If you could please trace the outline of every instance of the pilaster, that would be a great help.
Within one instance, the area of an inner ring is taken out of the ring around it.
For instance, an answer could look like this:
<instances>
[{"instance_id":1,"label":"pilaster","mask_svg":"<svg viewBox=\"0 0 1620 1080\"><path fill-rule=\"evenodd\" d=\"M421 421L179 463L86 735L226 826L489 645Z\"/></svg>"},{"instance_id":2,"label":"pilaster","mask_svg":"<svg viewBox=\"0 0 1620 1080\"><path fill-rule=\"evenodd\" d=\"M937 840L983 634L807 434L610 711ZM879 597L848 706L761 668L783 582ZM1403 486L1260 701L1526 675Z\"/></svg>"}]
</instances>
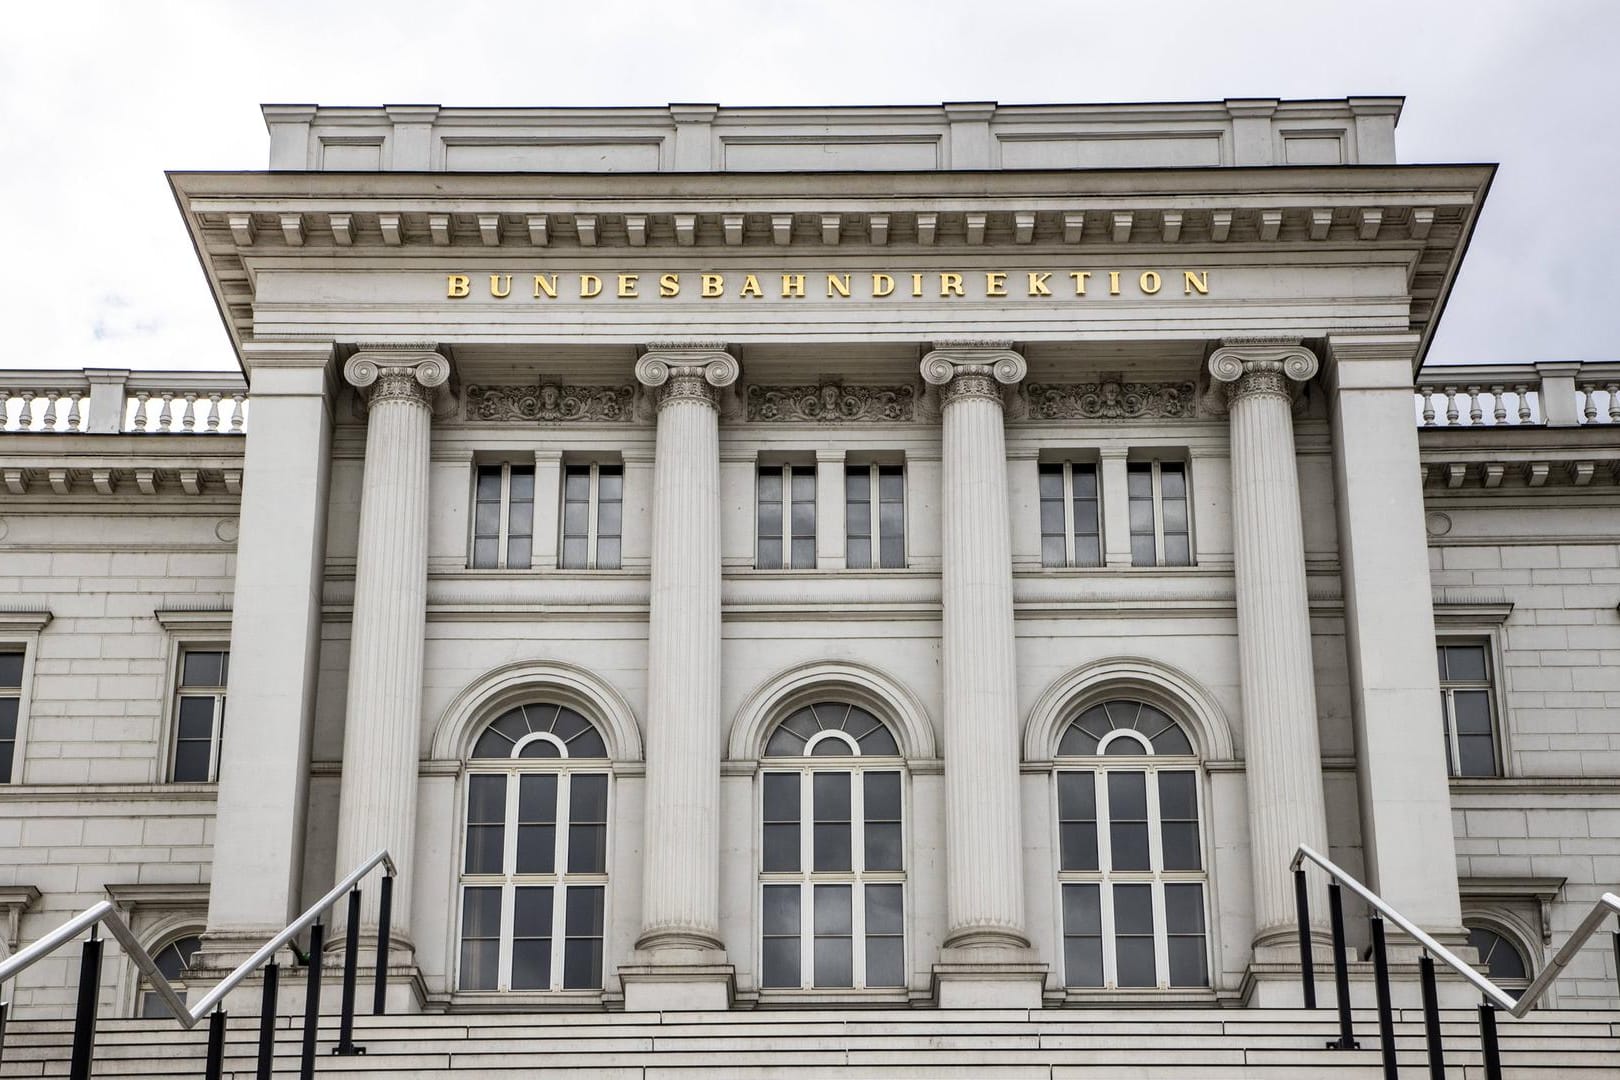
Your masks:
<instances>
[{"instance_id":1,"label":"pilaster","mask_svg":"<svg viewBox=\"0 0 1620 1080\"><path fill-rule=\"evenodd\" d=\"M1045 970L1031 954L1025 928L1018 777L1020 748L1012 594L1011 551L1002 386L1018 383L1028 369L1021 354L994 342L942 342L921 360L922 377L940 390L943 432L942 565L947 924L944 947L933 973L939 1002L943 1007L1038 1006Z\"/></svg>"},{"instance_id":2,"label":"pilaster","mask_svg":"<svg viewBox=\"0 0 1620 1080\"><path fill-rule=\"evenodd\" d=\"M847 551L847 537L845 479L845 451L839 450L817 450L816 457L817 508L816 528L817 568L827 570L841 570L846 567Z\"/></svg>"},{"instance_id":3,"label":"pilaster","mask_svg":"<svg viewBox=\"0 0 1620 1080\"><path fill-rule=\"evenodd\" d=\"M727 1008L733 988L733 969L727 964L719 927L719 831L720 761L723 739L720 688L721 611L720 606L721 560L718 435L720 389L736 382L740 366L719 342L655 343L636 365L637 379L657 394L648 658L648 713L646 719L646 791L642 923L635 964L620 967L627 1010Z\"/></svg>"},{"instance_id":4,"label":"pilaster","mask_svg":"<svg viewBox=\"0 0 1620 1080\"><path fill-rule=\"evenodd\" d=\"M1108 567L1130 567L1133 561L1131 548L1128 491L1128 450L1124 448L1108 448L1100 451L1099 470L1100 491L1103 495L1102 503L1104 564Z\"/></svg>"}]
</instances>

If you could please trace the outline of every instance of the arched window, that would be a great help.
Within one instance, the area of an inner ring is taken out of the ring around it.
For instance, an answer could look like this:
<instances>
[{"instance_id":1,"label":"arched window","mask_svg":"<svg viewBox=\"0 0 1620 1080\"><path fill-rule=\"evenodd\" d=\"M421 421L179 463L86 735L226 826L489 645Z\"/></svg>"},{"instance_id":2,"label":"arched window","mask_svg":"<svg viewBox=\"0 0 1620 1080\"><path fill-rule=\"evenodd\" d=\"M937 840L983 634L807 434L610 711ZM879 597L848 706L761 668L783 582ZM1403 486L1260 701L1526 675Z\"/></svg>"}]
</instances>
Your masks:
<instances>
[{"instance_id":1,"label":"arched window","mask_svg":"<svg viewBox=\"0 0 1620 1080\"><path fill-rule=\"evenodd\" d=\"M767 740L761 778L761 987L766 988L901 988L905 986L904 770L895 736L878 718L862 708L842 702L820 702L796 710L777 725Z\"/></svg>"},{"instance_id":2,"label":"arched window","mask_svg":"<svg viewBox=\"0 0 1620 1080\"><path fill-rule=\"evenodd\" d=\"M173 987L183 1003L187 999L186 983L193 957L200 945L200 937L192 932L171 940L153 955L158 970ZM171 1008L150 984L142 979L136 1014L141 1018L170 1018L173 1014Z\"/></svg>"},{"instance_id":3,"label":"arched window","mask_svg":"<svg viewBox=\"0 0 1620 1080\"><path fill-rule=\"evenodd\" d=\"M516 706L495 719L478 735L467 766L465 847L461 880L461 943L457 987L465 991L599 990L602 986L609 776L605 743L597 729L576 711L555 703Z\"/></svg>"},{"instance_id":4,"label":"arched window","mask_svg":"<svg viewBox=\"0 0 1620 1080\"><path fill-rule=\"evenodd\" d=\"M1477 950L1481 964L1485 965L1490 979L1505 991L1516 997L1528 986L1530 974L1529 964L1517 945L1506 935L1495 929L1479 923L1470 922L1465 924L1468 931L1468 943Z\"/></svg>"},{"instance_id":5,"label":"arched window","mask_svg":"<svg viewBox=\"0 0 1620 1080\"><path fill-rule=\"evenodd\" d=\"M1055 773L1065 986L1076 988L1150 988L1203 987L1209 984L1206 875L1201 826L1199 762L1186 732L1171 717L1147 702L1113 699L1087 708L1070 721L1061 736Z\"/></svg>"}]
</instances>

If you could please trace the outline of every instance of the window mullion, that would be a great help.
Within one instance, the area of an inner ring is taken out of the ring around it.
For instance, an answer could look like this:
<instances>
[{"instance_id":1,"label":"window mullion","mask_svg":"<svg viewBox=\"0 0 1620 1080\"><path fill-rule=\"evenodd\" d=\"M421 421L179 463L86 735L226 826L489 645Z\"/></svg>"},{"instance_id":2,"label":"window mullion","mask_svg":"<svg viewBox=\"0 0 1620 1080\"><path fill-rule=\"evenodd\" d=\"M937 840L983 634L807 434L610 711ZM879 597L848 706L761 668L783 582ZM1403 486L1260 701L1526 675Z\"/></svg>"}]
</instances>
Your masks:
<instances>
[{"instance_id":1,"label":"window mullion","mask_svg":"<svg viewBox=\"0 0 1620 1080\"><path fill-rule=\"evenodd\" d=\"M879 467L875 464L870 464L866 467L868 472L868 508L870 527L870 551L869 564L874 568L882 569L882 527L880 510L881 502L879 490Z\"/></svg>"},{"instance_id":2,"label":"window mullion","mask_svg":"<svg viewBox=\"0 0 1620 1080\"><path fill-rule=\"evenodd\" d=\"M1162 819L1156 770L1150 767L1144 770L1144 778L1148 823L1149 862L1152 875L1151 892L1153 937L1155 949L1155 979L1160 988L1168 985L1168 950L1166 912L1163 894L1164 863L1162 845Z\"/></svg>"},{"instance_id":3,"label":"window mullion","mask_svg":"<svg viewBox=\"0 0 1620 1080\"><path fill-rule=\"evenodd\" d=\"M593 570L597 568L598 521L599 505L599 464L593 462L589 468L588 500L587 505L587 554L586 567Z\"/></svg>"},{"instance_id":4,"label":"window mullion","mask_svg":"<svg viewBox=\"0 0 1620 1080\"><path fill-rule=\"evenodd\" d=\"M511 467L509 463L502 463L501 468L501 481L497 531L497 555L496 564L498 568L505 569L508 564L509 520L511 501L510 497Z\"/></svg>"},{"instance_id":5,"label":"window mullion","mask_svg":"<svg viewBox=\"0 0 1620 1080\"><path fill-rule=\"evenodd\" d=\"M1155 976L1157 984L1160 988L1169 988L1169 971L1167 909L1162 876L1155 874L1155 879L1151 884L1151 900L1153 911L1153 934L1155 950Z\"/></svg>"},{"instance_id":6,"label":"window mullion","mask_svg":"<svg viewBox=\"0 0 1620 1080\"><path fill-rule=\"evenodd\" d=\"M862 772L853 769L849 771L851 795L851 866L853 873L851 888L851 917L852 985L856 988L866 988L865 954L864 883L865 876L864 811L864 788Z\"/></svg>"},{"instance_id":7,"label":"window mullion","mask_svg":"<svg viewBox=\"0 0 1620 1080\"><path fill-rule=\"evenodd\" d=\"M560 989L563 984L563 964L566 941L564 878L568 866L571 813L571 773L565 770L558 774L557 803L553 816L555 823L554 882L552 896L552 914L549 984L550 989Z\"/></svg>"},{"instance_id":8,"label":"window mullion","mask_svg":"<svg viewBox=\"0 0 1620 1080\"><path fill-rule=\"evenodd\" d=\"M813 860L813 837L815 825L813 795L812 770L802 769L799 776L801 786L800 801L800 879L798 887L800 891L799 924L801 988L813 987L814 983L814 922Z\"/></svg>"},{"instance_id":9,"label":"window mullion","mask_svg":"<svg viewBox=\"0 0 1620 1080\"><path fill-rule=\"evenodd\" d=\"M1065 566L1072 567L1076 565L1076 550L1075 533L1076 525L1073 508L1073 464L1066 461L1062 465L1065 560Z\"/></svg>"},{"instance_id":10,"label":"window mullion","mask_svg":"<svg viewBox=\"0 0 1620 1080\"><path fill-rule=\"evenodd\" d=\"M1155 564L1161 566L1166 565L1166 556L1164 534L1164 519L1161 468L1161 464L1156 458L1151 465L1152 512L1155 543Z\"/></svg>"},{"instance_id":11,"label":"window mullion","mask_svg":"<svg viewBox=\"0 0 1620 1080\"><path fill-rule=\"evenodd\" d=\"M518 808L517 775L509 771L506 781L502 860L503 878L501 885L502 895L497 989L510 990L515 918L515 886Z\"/></svg>"}]
</instances>

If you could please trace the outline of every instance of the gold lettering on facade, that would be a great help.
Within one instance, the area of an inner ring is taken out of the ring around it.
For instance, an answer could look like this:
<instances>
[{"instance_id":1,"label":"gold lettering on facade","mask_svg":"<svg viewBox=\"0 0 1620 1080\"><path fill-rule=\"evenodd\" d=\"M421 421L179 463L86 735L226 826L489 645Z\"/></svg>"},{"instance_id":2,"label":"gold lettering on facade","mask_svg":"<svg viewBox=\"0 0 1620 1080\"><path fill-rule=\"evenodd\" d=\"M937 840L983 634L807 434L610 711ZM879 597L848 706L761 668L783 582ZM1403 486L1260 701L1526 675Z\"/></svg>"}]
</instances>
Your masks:
<instances>
[{"instance_id":1,"label":"gold lettering on facade","mask_svg":"<svg viewBox=\"0 0 1620 1080\"><path fill-rule=\"evenodd\" d=\"M724 296L724 275L717 273L705 273L700 275L701 288L700 295L704 298L716 298Z\"/></svg>"},{"instance_id":2,"label":"gold lettering on facade","mask_svg":"<svg viewBox=\"0 0 1620 1080\"><path fill-rule=\"evenodd\" d=\"M941 297L955 296L962 297L966 295L962 274L954 272L944 272L939 275L939 293Z\"/></svg>"},{"instance_id":3,"label":"gold lettering on facade","mask_svg":"<svg viewBox=\"0 0 1620 1080\"><path fill-rule=\"evenodd\" d=\"M1161 276L1155 271L1143 271L1139 278L1139 287L1144 294L1151 295L1158 293L1161 287Z\"/></svg>"},{"instance_id":4,"label":"gold lettering on facade","mask_svg":"<svg viewBox=\"0 0 1620 1080\"><path fill-rule=\"evenodd\" d=\"M1007 272L986 272L986 297L1007 297L1006 286Z\"/></svg>"},{"instance_id":5,"label":"gold lettering on facade","mask_svg":"<svg viewBox=\"0 0 1620 1080\"><path fill-rule=\"evenodd\" d=\"M751 273L746 275L739 295L744 298L764 298L764 293L757 276Z\"/></svg>"},{"instance_id":6,"label":"gold lettering on facade","mask_svg":"<svg viewBox=\"0 0 1620 1080\"><path fill-rule=\"evenodd\" d=\"M884 273L873 273L872 278L872 294L874 298L883 298L891 295L895 288L895 280L892 275Z\"/></svg>"},{"instance_id":7,"label":"gold lettering on facade","mask_svg":"<svg viewBox=\"0 0 1620 1080\"><path fill-rule=\"evenodd\" d=\"M911 273L912 285L911 296L920 298L923 294L923 281L924 275L921 273Z\"/></svg>"},{"instance_id":8,"label":"gold lettering on facade","mask_svg":"<svg viewBox=\"0 0 1620 1080\"><path fill-rule=\"evenodd\" d=\"M534 274L533 297L537 299L544 295L551 299L557 299L557 290L558 274L552 274L549 278L542 274Z\"/></svg>"},{"instance_id":9,"label":"gold lettering on facade","mask_svg":"<svg viewBox=\"0 0 1620 1080\"><path fill-rule=\"evenodd\" d=\"M1069 276L1075 281L1075 296L1086 296L1086 283L1091 275L1091 271L1070 271Z\"/></svg>"},{"instance_id":10,"label":"gold lettering on facade","mask_svg":"<svg viewBox=\"0 0 1620 1080\"><path fill-rule=\"evenodd\" d=\"M1108 271L1109 283L1109 295L1115 296L1120 295L1120 277L1121 275L1119 271Z\"/></svg>"},{"instance_id":11,"label":"gold lettering on facade","mask_svg":"<svg viewBox=\"0 0 1620 1080\"><path fill-rule=\"evenodd\" d=\"M601 294L603 281L598 275L590 274L580 274L580 298L593 298Z\"/></svg>"},{"instance_id":12,"label":"gold lettering on facade","mask_svg":"<svg viewBox=\"0 0 1620 1080\"><path fill-rule=\"evenodd\" d=\"M513 274L490 274L490 291L492 296L496 298L507 298L510 294L513 278Z\"/></svg>"},{"instance_id":13,"label":"gold lettering on facade","mask_svg":"<svg viewBox=\"0 0 1620 1080\"><path fill-rule=\"evenodd\" d=\"M1048 296L1052 295L1047 283L1051 276L1051 272L1028 272L1028 296Z\"/></svg>"},{"instance_id":14,"label":"gold lettering on facade","mask_svg":"<svg viewBox=\"0 0 1620 1080\"><path fill-rule=\"evenodd\" d=\"M447 278L447 298L466 298L470 293L470 276L462 274L449 274Z\"/></svg>"},{"instance_id":15,"label":"gold lettering on facade","mask_svg":"<svg viewBox=\"0 0 1620 1080\"><path fill-rule=\"evenodd\" d=\"M1184 271L1184 295L1190 295L1196 290L1199 295L1209 295L1209 272L1205 270L1196 274L1192 271Z\"/></svg>"},{"instance_id":16,"label":"gold lettering on facade","mask_svg":"<svg viewBox=\"0 0 1620 1080\"><path fill-rule=\"evenodd\" d=\"M827 277L827 294L829 298L836 295L846 298L851 296L851 274L845 274L841 275L829 273Z\"/></svg>"},{"instance_id":17,"label":"gold lettering on facade","mask_svg":"<svg viewBox=\"0 0 1620 1080\"><path fill-rule=\"evenodd\" d=\"M622 298L638 298L637 285L640 275L632 273L628 274L620 273L617 277L617 297Z\"/></svg>"},{"instance_id":18,"label":"gold lettering on facade","mask_svg":"<svg viewBox=\"0 0 1620 1080\"><path fill-rule=\"evenodd\" d=\"M680 278L678 273L666 273L659 276L659 297L664 298L672 298L678 296L680 291Z\"/></svg>"},{"instance_id":19,"label":"gold lettering on facade","mask_svg":"<svg viewBox=\"0 0 1620 1080\"><path fill-rule=\"evenodd\" d=\"M805 298L805 274L781 274L781 297L786 298Z\"/></svg>"}]
</instances>

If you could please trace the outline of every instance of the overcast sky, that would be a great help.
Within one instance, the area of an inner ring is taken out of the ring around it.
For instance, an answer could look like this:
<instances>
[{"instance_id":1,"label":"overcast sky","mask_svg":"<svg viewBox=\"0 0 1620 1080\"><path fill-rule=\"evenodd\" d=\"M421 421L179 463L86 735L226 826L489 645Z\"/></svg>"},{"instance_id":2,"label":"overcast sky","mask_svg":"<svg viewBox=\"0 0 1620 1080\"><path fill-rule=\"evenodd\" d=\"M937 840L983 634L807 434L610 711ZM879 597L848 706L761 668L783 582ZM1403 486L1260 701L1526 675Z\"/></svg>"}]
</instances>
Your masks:
<instances>
[{"instance_id":1,"label":"overcast sky","mask_svg":"<svg viewBox=\"0 0 1620 1080\"><path fill-rule=\"evenodd\" d=\"M11 345L3 367L233 368L235 359L163 175L165 169L263 169L268 147L259 104L643 105L695 100L733 105L1135 101L1404 94L1408 100L1396 137L1402 162L1500 162L1502 166L1429 362L1620 359L1620 276L1613 270L1620 237L1611 191L1620 181L1620 132L1613 80L1620 47L1620 0L1075 0L1065 3L878 0L549 2L534 0L134 2L80 0L8 7L0 43L0 322Z\"/></svg>"}]
</instances>

